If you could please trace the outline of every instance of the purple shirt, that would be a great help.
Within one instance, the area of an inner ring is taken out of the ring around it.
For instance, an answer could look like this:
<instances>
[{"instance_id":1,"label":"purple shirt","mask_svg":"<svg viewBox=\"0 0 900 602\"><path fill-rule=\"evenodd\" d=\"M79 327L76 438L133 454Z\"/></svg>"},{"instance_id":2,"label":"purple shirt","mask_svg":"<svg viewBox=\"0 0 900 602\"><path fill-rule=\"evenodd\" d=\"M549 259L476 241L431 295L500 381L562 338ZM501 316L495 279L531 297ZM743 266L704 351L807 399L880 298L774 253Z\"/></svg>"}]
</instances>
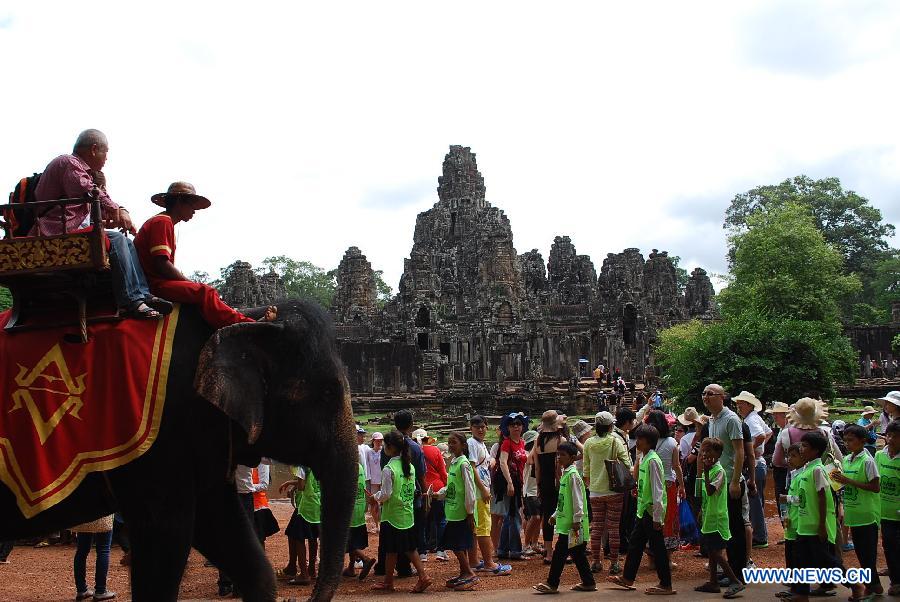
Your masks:
<instances>
[{"instance_id":1,"label":"purple shirt","mask_svg":"<svg viewBox=\"0 0 900 602\"><path fill-rule=\"evenodd\" d=\"M61 155L50 162L42 174L35 191L35 201L41 201L82 197L96 186L87 163L75 155ZM61 218L62 207L54 207L38 219L30 234L47 236L64 234ZM69 232L79 229L89 216L90 204L86 202L82 205L69 205L65 207L65 230ZM114 219L120 206L110 199L104 188L101 188L99 197L103 219Z\"/></svg>"}]
</instances>

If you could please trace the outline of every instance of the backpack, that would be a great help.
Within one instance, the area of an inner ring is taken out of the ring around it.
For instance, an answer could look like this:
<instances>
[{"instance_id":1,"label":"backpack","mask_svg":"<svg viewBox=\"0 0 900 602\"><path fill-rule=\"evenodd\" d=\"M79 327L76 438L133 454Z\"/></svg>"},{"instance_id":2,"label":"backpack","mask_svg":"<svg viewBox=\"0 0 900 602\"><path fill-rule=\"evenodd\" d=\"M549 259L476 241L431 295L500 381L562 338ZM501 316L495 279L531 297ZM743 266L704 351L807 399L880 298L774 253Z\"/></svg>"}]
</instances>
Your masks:
<instances>
[{"instance_id":1,"label":"backpack","mask_svg":"<svg viewBox=\"0 0 900 602\"><path fill-rule=\"evenodd\" d=\"M9 196L9 204L15 207L3 211L3 217L9 225L12 237L18 237L27 236L35 222L35 212L26 208L24 204L35 202L35 193L41 174L35 173L30 177L22 178L17 184Z\"/></svg>"}]
</instances>

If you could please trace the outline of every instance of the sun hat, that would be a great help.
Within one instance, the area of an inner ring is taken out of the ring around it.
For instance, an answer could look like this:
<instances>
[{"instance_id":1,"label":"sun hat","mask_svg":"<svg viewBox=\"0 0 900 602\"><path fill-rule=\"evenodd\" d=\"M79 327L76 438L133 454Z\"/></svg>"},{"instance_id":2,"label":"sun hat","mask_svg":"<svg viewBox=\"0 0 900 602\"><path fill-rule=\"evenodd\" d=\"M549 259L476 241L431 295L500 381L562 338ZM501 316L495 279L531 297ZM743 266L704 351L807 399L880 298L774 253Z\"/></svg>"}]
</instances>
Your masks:
<instances>
[{"instance_id":1,"label":"sun hat","mask_svg":"<svg viewBox=\"0 0 900 602\"><path fill-rule=\"evenodd\" d=\"M374 432L372 436L372 440L383 440L384 438L383 434L380 432Z\"/></svg>"},{"instance_id":2,"label":"sun hat","mask_svg":"<svg viewBox=\"0 0 900 602\"><path fill-rule=\"evenodd\" d=\"M900 391L892 391L888 393L888 394L881 398L879 398L879 401L883 401L888 402L900 407Z\"/></svg>"},{"instance_id":3,"label":"sun hat","mask_svg":"<svg viewBox=\"0 0 900 602\"><path fill-rule=\"evenodd\" d=\"M872 407L874 406L865 406L862 411L861 414L862 416L873 415L879 412Z\"/></svg>"},{"instance_id":4,"label":"sun hat","mask_svg":"<svg viewBox=\"0 0 900 602\"><path fill-rule=\"evenodd\" d=\"M779 413L790 413L790 407L785 403L779 401L775 401L772 408L766 410L766 413L774 414Z\"/></svg>"},{"instance_id":5,"label":"sun hat","mask_svg":"<svg viewBox=\"0 0 900 602\"><path fill-rule=\"evenodd\" d=\"M542 415L540 429L541 432L554 432L558 430L557 423L558 413L554 410L546 410Z\"/></svg>"},{"instance_id":6,"label":"sun hat","mask_svg":"<svg viewBox=\"0 0 900 602\"><path fill-rule=\"evenodd\" d=\"M811 430L817 428L820 424L828 415L827 406L821 401L807 397L803 397L794 403L788 415L788 420L791 425L801 429Z\"/></svg>"},{"instance_id":7,"label":"sun hat","mask_svg":"<svg viewBox=\"0 0 900 602\"><path fill-rule=\"evenodd\" d=\"M565 427L568 417L564 414L558 414L555 422L556 430L559 430Z\"/></svg>"},{"instance_id":8,"label":"sun hat","mask_svg":"<svg viewBox=\"0 0 900 602\"><path fill-rule=\"evenodd\" d=\"M732 398L733 402L742 401L748 403L752 406L754 411L758 412L762 410L763 408L762 402L754 395L747 391L741 391L740 394Z\"/></svg>"},{"instance_id":9,"label":"sun hat","mask_svg":"<svg viewBox=\"0 0 900 602\"><path fill-rule=\"evenodd\" d=\"M525 432L522 436L523 441L526 445L533 442L538 436L538 431L530 430Z\"/></svg>"},{"instance_id":10,"label":"sun hat","mask_svg":"<svg viewBox=\"0 0 900 602\"><path fill-rule=\"evenodd\" d=\"M579 420L573 425L572 430L573 435L577 438L581 438L585 434L591 431L592 427L586 422L582 420Z\"/></svg>"},{"instance_id":11,"label":"sun hat","mask_svg":"<svg viewBox=\"0 0 900 602\"><path fill-rule=\"evenodd\" d=\"M178 181L169 185L167 192L155 194L151 198L151 202L162 207L166 207L166 201L169 197L190 200L194 209L197 210L205 209L211 206L211 202L205 197L196 194L194 186L188 182Z\"/></svg>"},{"instance_id":12,"label":"sun hat","mask_svg":"<svg viewBox=\"0 0 900 602\"><path fill-rule=\"evenodd\" d=\"M688 426L695 423L699 422L703 422L701 416L697 410L693 407L687 407L683 413L677 416L677 420L683 425Z\"/></svg>"},{"instance_id":13,"label":"sun hat","mask_svg":"<svg viewBox=\"0 0 900 602\"><path fill-rule=\"evenodd\" d=\"M428 438L428 434L426 430L419 428L412 432L411 438L415 440L420 443L424 440Z\"/></svg>"},{"instance_id":14,"label":"sun hat","mask_svg":"<svg viewBox=\"0 0 900 602\"><path fill-rule=\"evenodd\" d=\"M614 424L615 420L614 416L610 412L606 411L600 411L595 416L595 425L605 426L609 426Z\"/></svg>"},{"instance_id":15,"label":"sun hat","mask_svg":"<svg viewBox=\"0 0 900 602\"><path fill-rule=\"evenodd\" d=\"M831 428L837 433L840 434L846 427L846 422L842 420L839 419L832 422Z\"/></svg>"},{"instance_id":16,"label":"sun hat","mask_svg":"<svg viewBox=\"0 0 900 602\"><path fill-rule=\"evenodd\" d=\"M523 425L523 432L529 430L529 420L528 416L521 412L511 412L501 417L499 428L504 437L509 437L509 425L514 422L518 422Z\"/></svg>"}]
</instances>

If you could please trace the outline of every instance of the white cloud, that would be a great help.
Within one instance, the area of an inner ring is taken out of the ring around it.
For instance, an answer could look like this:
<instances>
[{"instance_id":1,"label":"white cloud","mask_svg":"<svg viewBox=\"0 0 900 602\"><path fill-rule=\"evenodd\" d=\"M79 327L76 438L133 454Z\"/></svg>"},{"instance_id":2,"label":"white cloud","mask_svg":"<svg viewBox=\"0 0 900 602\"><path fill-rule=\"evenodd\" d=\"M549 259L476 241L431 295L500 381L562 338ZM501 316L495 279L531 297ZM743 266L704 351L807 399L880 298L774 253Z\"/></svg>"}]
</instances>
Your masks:
<instances>
[{"instance_id":1,"label":"white cloud","mask_svg":"<svg viewBox=\"0 0 900 602\"><path fill-rule=\"evenodd\" d=\"M6 83L4 145L0 153L0 182L13 183L69 149L79 130L95 126L108 133L112 145L107 172L112 195L142 219L154 213L148 197L176 179L190 179L215 205L179 230L178 263L186 270L215 271L239 257L256 263L267 255L286 254L332 269L348 246L357 245L395 288L411 245L416 214L434 204L441 162L450 144L472 146L486 181L488 201L509 213L519 253L537 247L546 257L555 234L569 234L580 253L590 253L598 270L606 253L632 246L665 249L682 256L686 269L699 264L714 272L724 270L725 234L717 222L735 193L822 166L842 180L896 219L900 126L896 114L900 52L896 44L900 10L893 4L802 5L802 10L774 2L739 10L719 3L630 5L599 3L265 3L160 2L138 8L132 3L53 4L18 1L0 15L0 75ZM807 10L816 30L801 38L804 47L784 41L802 23Z\"/></svg>"}]
</instances>

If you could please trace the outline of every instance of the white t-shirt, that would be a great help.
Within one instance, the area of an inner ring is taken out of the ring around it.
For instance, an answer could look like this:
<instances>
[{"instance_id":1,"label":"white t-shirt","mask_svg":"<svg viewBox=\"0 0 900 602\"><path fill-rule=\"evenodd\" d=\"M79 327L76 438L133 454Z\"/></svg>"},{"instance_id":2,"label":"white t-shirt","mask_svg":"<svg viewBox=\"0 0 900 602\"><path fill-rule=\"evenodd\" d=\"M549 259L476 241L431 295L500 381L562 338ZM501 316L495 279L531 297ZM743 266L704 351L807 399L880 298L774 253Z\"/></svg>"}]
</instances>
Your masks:
<instances>
[{"instance_id":1,"label":"white t-shirt","mask_svg":"<svg viewBox=\"0 0 900 602\"><path fill-rule=\"evenodd\" d=\"M757 411L751 411L744 420L750 431L751 437L755 439L758 436L762 434L768 434L772 432L770 428L765 423ZM755 454L757 458L762 456L765 443L763 444L755 447Z\"/></svg>"},{"instance_id":2,"label":"white t-shirt","mask_svg":"<svg viewBox=\"0 0 900 602\"><path fill-rule=\"evenodd\" d=\"M368 448L366 463L366 470L371 484L381 485L381 477L382 471L380 463L380 452L372 448Z\"/></svg>"},{"instance_id":3,"label":"white t-shirt","mask_svg":"<svg viewBox=\"0 0 900 602\"><path fill-rule=\"evenodd\" d=\"M688 432L683 435L679 443L679 447L680 457L682 461L685 460L690 453L695 436L697 432Z\"/></svg>"},{"instance_id":4,"label":"white t-shirt","mask_svg":"<svg viewBox=\"0 0 900 602\"><path fill-rule=\"evenodd\" d=\"M366 444L358 444L358 460L359 464L363 467L365 475L365 480L369 480L370 476L368 470L368 459L370 447Z\"/></svg>"},{"instance_id":5,"label":"white t-shirt","mask_svg":"<svg viewBox=\"0 0 900 602\"><path fill-rule=\"evenodd\" d=\"M473 437L467 439L469 459L483 484L489 489L491 484L490 467L490 457L486 446L483 441L479 441Z\"/></svg>"}]
</instances>

